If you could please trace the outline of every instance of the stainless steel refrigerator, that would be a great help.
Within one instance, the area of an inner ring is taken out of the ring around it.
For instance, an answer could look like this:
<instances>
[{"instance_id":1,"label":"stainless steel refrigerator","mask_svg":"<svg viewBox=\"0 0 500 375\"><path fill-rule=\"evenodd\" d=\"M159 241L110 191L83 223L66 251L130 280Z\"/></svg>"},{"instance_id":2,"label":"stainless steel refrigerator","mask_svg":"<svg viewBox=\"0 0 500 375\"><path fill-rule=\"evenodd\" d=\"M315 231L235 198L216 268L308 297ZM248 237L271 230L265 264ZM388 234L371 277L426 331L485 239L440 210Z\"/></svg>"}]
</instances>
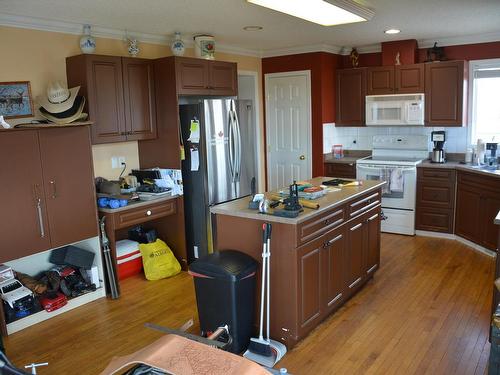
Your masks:
<instances>
[{"instance_id":1,"label":"stainless steel refrigerator","mask_svg":"<svg viewBox=\"0 0 500 375\"><path fill-rule=\"evenodd\" d=\"M257 170L256 137L257 137L253 103L249 100L219 99L192 99L182 98L179 107L182 139L186 156L182 164L186 229L186 237L189 262L206 254L212 249L212 222L209 210L211 206L251 195L251 180L256 177Z\"/></svg>"}]
</instances>

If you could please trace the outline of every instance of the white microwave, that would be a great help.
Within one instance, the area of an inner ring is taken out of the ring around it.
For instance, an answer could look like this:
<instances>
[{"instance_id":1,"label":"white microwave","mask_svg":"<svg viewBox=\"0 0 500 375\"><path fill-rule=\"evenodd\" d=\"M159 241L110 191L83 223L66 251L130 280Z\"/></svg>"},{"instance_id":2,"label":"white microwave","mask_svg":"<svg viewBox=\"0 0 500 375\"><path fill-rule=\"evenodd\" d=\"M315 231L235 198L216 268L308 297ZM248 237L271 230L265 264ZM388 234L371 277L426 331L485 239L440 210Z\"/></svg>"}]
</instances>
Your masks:
<instances>
[{"instance_id":1,"label":"white microwave","mask_svg":"<svg viewBox=\"0 0 500 375\"><path fill-rule=\"evenodd\" d=\"M395 125L424 125L424 94L398 94L396 95L372 95L366 96L366 125L376 125L380 126Z\"/></svg>"}]
</instances>

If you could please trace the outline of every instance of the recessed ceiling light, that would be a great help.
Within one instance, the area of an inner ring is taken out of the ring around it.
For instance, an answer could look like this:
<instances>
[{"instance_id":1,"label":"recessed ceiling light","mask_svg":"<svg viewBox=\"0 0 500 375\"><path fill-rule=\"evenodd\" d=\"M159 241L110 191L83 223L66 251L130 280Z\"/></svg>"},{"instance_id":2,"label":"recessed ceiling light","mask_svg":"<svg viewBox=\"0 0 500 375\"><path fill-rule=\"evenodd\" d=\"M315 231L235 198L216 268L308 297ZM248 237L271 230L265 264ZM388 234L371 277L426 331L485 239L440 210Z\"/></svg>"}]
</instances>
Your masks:
<instances>
[{"instance_id":1,"label":"recessed ceiling light","mask_svg":"<svg viewBox=\"0 0 500 375\"><path fill-rule=\"evenodd\" d=\"M244 29L242 30L249 31L258 31L263 30L263 27L261 26L246 26L242 28Z\"/></svg>"},{"instance_id":2,"label":"recessed ceiling light","mask_svg":"<svg viewBox=\"0 0 500 375\"><path fill-rule=\"evenodd\" d=\"M265 7L319 24L325 26L329 26L366 21L372 18L374 14L372 10L358 4L353 0L247 0L248 2Z\"/></svg>"},{"instance_id":3,"label":"recessed ceiling light","mask_svg":"<svg viewBox=\"0 0 500 375\"><path fill-rule=\"evenodd\" d=\"M384 33L389 34L397 34L401 32L401 30L397 29L387 29L389 30L385 30Z\"/></svg>"}]
</instances>

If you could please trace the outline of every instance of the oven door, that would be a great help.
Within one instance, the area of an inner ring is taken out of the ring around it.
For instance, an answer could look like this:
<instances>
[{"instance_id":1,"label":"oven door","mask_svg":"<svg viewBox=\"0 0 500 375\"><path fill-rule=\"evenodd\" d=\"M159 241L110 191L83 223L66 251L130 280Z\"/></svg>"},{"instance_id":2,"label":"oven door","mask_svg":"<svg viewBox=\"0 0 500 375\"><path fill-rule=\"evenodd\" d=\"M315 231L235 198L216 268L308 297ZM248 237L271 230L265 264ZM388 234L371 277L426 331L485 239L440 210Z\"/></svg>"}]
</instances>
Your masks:
<instances>
[{"instance_id":1,"label":"oven door","mask_svg":"<svg viewBox=\"0 0 500 375\"><path fill-rule=\"evenodd\" d=\"M412 166L384 165L370 164L371 165L361 164L357 164L357 179L364 180L385 180L388 176L390 179L390 173L385 173L387 169L391 170L399 167L402 171L403 181L403 187L402 191L391 191L390 183L388 187L382 189L382 207L400 209L411 210L415 210L416 190L416 167Z\"/></svg>"}]
</instances>

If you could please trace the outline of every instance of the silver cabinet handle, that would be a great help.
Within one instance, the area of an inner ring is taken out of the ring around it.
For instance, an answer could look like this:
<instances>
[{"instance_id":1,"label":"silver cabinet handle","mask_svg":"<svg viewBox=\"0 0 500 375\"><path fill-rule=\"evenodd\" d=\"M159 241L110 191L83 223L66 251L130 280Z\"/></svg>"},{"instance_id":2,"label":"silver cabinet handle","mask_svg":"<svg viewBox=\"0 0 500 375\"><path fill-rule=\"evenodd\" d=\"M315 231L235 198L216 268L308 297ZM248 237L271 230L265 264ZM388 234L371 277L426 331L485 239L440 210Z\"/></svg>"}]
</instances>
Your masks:
<instances>
[{"instance_id":1,"label":"silver cabinet handle","mask_svg":"<svg viewBox=\"0 0 500 375\"><path fill-rule=\"evenodd\" d=\"M352 288L359 283L362 279L360 276L359 278L357 278L354 282L349 285L349 288Z\"/></svg>"},{"instance_id":2,"label":"silver cabinet handle","mask_svg":"<svg viewBox=\"0 0 500 375\"><path fill-rule=\"evenodd\" d=\"M344 236L341 234L339 235L334 238L330 240L325 243L325 247L331 246L333 243L341 239Z\"/></svg>"},{"instance_id":3,"label":"silver cabinet handle","mask_svg":"<svg viewBox=\"0 0 500 375\"><path fill-rule=\"evenodd\" d=\"M52 197L53 199L57 198L57 190L56 183L53 179L52 181L51 179L50 184L52 188Z\"/></svg>"},{"instance_id":4,"label":"silver cabinet handle","mask_svg":"<svg viewBox=\"0 0 500 375\"><path fill-rule=\"evenodd\" d=\"M374 215L367 220L370 221L371 221L375 219L380 215L378 214L376 214Z\"/></svg>"},{"instance_id":5,"label":"silver cabinet handle","mask_svg":"<svg viewBox=\"0 0 500 375\"><path fill-rule=\"evenodd\" d=\"M37 201L36 205L38 217L40 232L40 237L44 239L45 235L43 219L41 204L41 199L37 197Z\"/></svg>"},{"instance_id":6,"label":"silver cabinet handle","mask_svg":"<svg viewBox=\"0 0 500 375\"><path fill-rule=\"evenodd\" d=\"M363 225L363 223L360 223L356 225L353 227L349 229L352 231L354 231Z\"/></svg>"}]
</instances>

